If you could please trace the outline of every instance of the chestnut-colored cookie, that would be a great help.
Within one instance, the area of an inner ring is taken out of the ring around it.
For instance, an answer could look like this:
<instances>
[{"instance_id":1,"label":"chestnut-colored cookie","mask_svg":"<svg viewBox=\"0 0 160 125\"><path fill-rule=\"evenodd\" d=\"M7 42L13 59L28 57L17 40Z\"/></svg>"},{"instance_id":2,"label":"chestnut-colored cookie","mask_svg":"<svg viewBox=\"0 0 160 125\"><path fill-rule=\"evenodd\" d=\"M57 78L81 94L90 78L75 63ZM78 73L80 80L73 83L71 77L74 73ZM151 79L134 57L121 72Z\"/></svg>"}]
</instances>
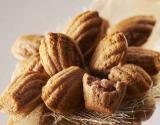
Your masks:
<instances>
[{"instance_id":1,"label":"chestnut-colored cookie","mask_svg":"<svg viewBox=\"0 0 160 125\"><path fill-rule=\"evenodd\" d=\"M93 55L90 62L90 70L91 70L93 74L100 76L106 76L109 72L112 67L123 64L124 63L127 49L127 42L125 36L124 37L123 33L118 33L117 31L117 33L107 36L100 42Z\"/></svg>"},{"instance_id":2,"label":"chestnut-colored cookie","mask_svg":"<svg viewBox=\"0 0 160 125\"><path fill-rule=\"evenodd\" d=\"M51 76L57 73L62 70L71 66L77 66L84 67L83 58L79 49L73 41L72 39L71 39L67 36L63 34L59 33L48 33L45 37L41 42L40 48L39 50L40 54L41 62L46 72Z\"/></svg>"},{"instance_id":3,"label":"chestnut-colored cookie","mask_svg":"<svg viewBox=\"0 0 160 125\"><path fill-rule=\"evenodd\" d=\"M97 11L86 11L77 16L71 21L67 27L64 32L68 35L75 40L76 44L78 44L83 54L86 58L84 59L88 59L90 55L91 56L100 40L100 38L101 40L106 32L107 27L108 29L108 22L100 17Z\"/></svg>"},{"instance_id":4,"label":"chestnut-colored cookie","mask_svg":"<svg viewBox=\"0 0 160 125\"><path fill-rule=\"evenodd\" d=\"M126 62L128 63L137 65L143 68L145 71L151 75L158 73L160 69L160 53L152 50L149 50L138 47L129 47L127 51Z\"/></svg>"},{"instance_id":5,"label":"chestnut-colored cookie","mask_svg":"<svg viewBox=\"0 0 160 125\"><path fill-rule=\"evenodd\" d=\"M47 107L54 112L63 113L68 113L76 110L80 108L81 105L83 105L83 100L82 79L84 72L83 70L78 67L74 66L72 66L70 67L65 69L56 74L50 78L45 86L43 87L42 92L42 98Z\"/></svg>"},{"instance_id":6,"label":"chestnut-colored cookie","mask_svg":"<svg viewBox=\"0 0 160 125\"><path fill-rule=\"evenodd\" d=\"M27 72L36 71L46 74L46 73L40 61L40 59L39 55L34 55L36 56L32 56L24 60L22 60L19 62L18 63L15 68L14 73L13 71L11 81L13 81L17 77L23 73Z\"/></svg>"},{"instance_id":7,"label":"chestnut-colored cookie","mask_svg":"<svg viewBox=\"0 0 160 125\"><path fill-rule=\"evenodd\" d=\"M41 102L41 90L42 88L46 83L49 77L39 72L27 72L29 73L24 73L22 74L13 81L4 92L1 97L0 99L0 103L2 106L2 108L3 110L12 114L22 114L26 115L27 114Z\"/></svg>"},{"instance_id":8,"label":"chestnut-colored cookie","mask_svg":"<svg viewBox=\"0 0 160 125\"><path fill-rule=\"evenodd\" d=\"M142 96L150 89L153 83L151 78L141 67L131 64L126 64L122 66L117 66L111 69L109 76L108 76L110 80L119 81L124 82L122 83L126 83L127 87L126 99L127 98L134 98Z\"/></svg>"},{"instance_id":9,"label":"chestnut-colored cookie","mask_svg":"<svg viewBox=\"0 0 160 125\"><path fill-rule=\"evenodd\" d=\"M108 29L108 34L112 34L116 32L123 32L125 35L127 39L129 47L130 46L139 46L145 43L151 34L153 29L156 22L156 20L153 16L149 16L139 15L141 16L136 16L130 17L126 19L123 20L114 26L112 26L112 27Z\"/></svg>"},{"instance_id":10,"label":"chestnut-colored cookie","mask_svg":"<svg viewBox=\"0 0 160 125\"><path fill-rule=\"evenodd\" d=\"M39 50L40 42L43 37L44 36L40 35L33 34L31 35L24 35L17 38L13 45L11 49L12 53L17 59L22 60L27 58L31 56L39 54Z\"/></svg>"},{"instance_id":11,"label":"chestnut-colored cookie","mask_svg":"<svg viewBox=\"0 0 160 125\"><path fill-rule=\"evenodd\" d=\"M125 95L126 91L126 85L120 82L116 82L105 79L103 79L101 80L95 77L91 76L87 74L86 73L83 77L83 90L84 94L85 106L87 109L99 112L109 113L114 113L119 107Z\"/></svg>"}]
</instances>

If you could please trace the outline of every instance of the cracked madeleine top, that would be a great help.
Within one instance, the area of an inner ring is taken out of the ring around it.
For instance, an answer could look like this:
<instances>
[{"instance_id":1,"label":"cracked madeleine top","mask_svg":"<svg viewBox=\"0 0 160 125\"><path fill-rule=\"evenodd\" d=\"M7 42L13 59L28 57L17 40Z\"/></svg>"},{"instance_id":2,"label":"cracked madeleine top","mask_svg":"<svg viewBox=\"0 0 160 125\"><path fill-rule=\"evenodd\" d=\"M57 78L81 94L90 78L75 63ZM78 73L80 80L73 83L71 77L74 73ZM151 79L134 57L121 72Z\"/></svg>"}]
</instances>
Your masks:
<instances>
[{"instance_id":1,"label":"cracked madeleine top","mask_svg":"<svg viewBox=\"0 0 160 125\"><path fill-rule=\"evenodd\" d=\"M99 15L97 11L87 11L85 12L84 12L74 18L67 27L64 32L69 36L75 40L76 44L78 44L81 50L85 57L88 54L92 53L96 47L99 41L105 33L107 28L108 28L108 22L103 20Z\"/></svg>"},{"instance_id":2,"label":"cracked madeleine top","mask_svg":"<svg viewBox=\"0 0 160 125\"><path fill-rule=\"evenodd\" d=\"M97 78L86 73L83 77L83 89L85 102L85 106L87 109L99 112L109 113L113 113L117 110L121 103L125 95L126 91L126 85L123 83L118 81L114 81L105 79L100 80L102 79Z\"/></svg>"}]
</instances>

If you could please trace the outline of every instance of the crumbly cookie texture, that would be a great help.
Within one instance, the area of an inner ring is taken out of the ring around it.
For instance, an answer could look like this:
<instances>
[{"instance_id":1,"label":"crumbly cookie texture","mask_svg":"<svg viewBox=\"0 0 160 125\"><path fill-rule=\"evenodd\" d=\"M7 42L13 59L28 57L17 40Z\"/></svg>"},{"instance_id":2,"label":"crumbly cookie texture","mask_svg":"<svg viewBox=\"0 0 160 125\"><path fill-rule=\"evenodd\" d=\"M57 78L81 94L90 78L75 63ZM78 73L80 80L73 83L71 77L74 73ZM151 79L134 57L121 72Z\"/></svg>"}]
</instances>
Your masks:
<instances>
[{"instance_id":1,"label":"crumbly cookie texture","mask_svg":"<svg viewBox=\"0 0 160 125\"><path fill-rule=\"evenodd\" d=\"M100 42L93 55L90 62L90 71L99 76L107 76L111 68L115 66L124 64L125 60L125 58L127 50L127 41L125 37L122 33L117 32L117 33L107 36Z\"/></svg>"},{"instance_id":2,"label":"crumbly cookie texture","mask_svg":"<svg viewBox=\"0 0 160 125\"><path fill-rule=\"evenodd\" d=\"M48 78L49 77L39 72L30 72L22 74L13 81L3 93L0 99L0 104L2 105L2 109L5 111L10 113L11 114L22 114L26 115L27 114L35 108L41 101L41 91L42 87L46 84Z\"/></svg>"},{"instance_id":3,"label":"crumbly cookie texture","mask_svg":"<svg viewBox=\"0 0 160 125\"><path fill-rule=\"evenodd\" d=\"M125 95L126 91L126 86L124 83L116 81L116 82L110 80L104 79L100 80L100 79L89 75L89 74L86 73L83 77L83 90L84 94L85 106L87 109L99 112L102 112L110 114L114 113L117 109L121 103Z\"/></svg>"},{"instance_id":4,"label":"crumbly cookie texture","mask_svg":"<svg viewBox=\"0 0 160 125\"><path fill-rule=\"evenodd\" d=\"M153 75L159 72L160 68L160 53L152 50L145 49L138 47L129 47L127 51L126 62L127 63L133 64L137 65L141 67L148 73L151 75Z\"/></svg>"},{"instance_id":5,"label":"crumbly cookie texture","mask_svg":"<svg viewBox=\"0 0 160 125\"><path fill-rule=\"evenodd\" d=\"M83 57L79 49L73 41L72 39L65 35L60 33L48 33L45 37L41 42L40 49L39 49L41 61L42 64L47 73L51 76L57 73L62 70L71 66L78 66L82 67L84 66L84 62Z\"/></svg>"},{"instance_id":6,"label":"crumbly cookie texture","mask_svg":"<svg viewBox=\"0 0 160 125\"><path fill-rule=\"evenodd\" d=\"M83 91L82 79L84 72L85 71L80 68L75 66L70 66L72 67L67 68L56 74L50 78L45 86L43 87L42 92L42 98L47 107L54 112L63 113L71 112L76 110L80 108L83 104Z\"/></svg>"},{"instance_id":7,"label":"crumbly cookie texture","mask_svg":"<svg viewBox=\"0 0 160 125\"><path fill-rule=\"evenodd\" d=\"M36 55L40 52L39 51L40 42L43 37L44 36L36 34L33 34L29 35L25 35L18 37L12 46L11 51L12 53L17 59L22 60L34 55Z\"/></svg>"},{"instance_id":8,"label":"crumbly cookie texture","mask_svg":"<svg viewBox=\"0 0 160 125\"><path fill-rule=\"evenodd\" d=\"M137 98L143 96L151 87L153 83L152 79L151 78L148 73L141 68L141 67L131 64L126 64L122 66L117 66L111 69L109 76L108 76L110 80L119 81L124 82L122 83L126 83L127 87L126 99L127 98Z\"/></svg>"},{"instance_id":9,"label":"crumbly cookie texture","mask_svg":"<svg viewBox=\"0 0 160 125\"><path fill-rule=\"evenodd\" d=\"M66 34L75 40L76 44L78 44L84 56L87 58L92 55L92 54L96 47L99 42L100 38L101 40L105 34L108 27L108 22L100 17L97 11L85 11L77 16L69 23L64 32Z\"/></svg>"},{"instance_id":10,"label":"crumbly cookie texture","mask_svg":"<svg viewBox=\"0 0 160 125\"><path fill-rule=\"evenodd\" d=\"M32 56L26 59L19 61L16 66L15 69L12 74L11 81L15 81L13 80L15 79L20 75L23 73L29 72L32 71L36 71L41 72L45 74L46 74L46 73L40 61L40 59L39 55L34 55L36 56Z\"/></svg>"},{"instance_id":11,"label":"crumbly cookie texture","mask_svg":"<svg viewBox=\"0 0 160 125\"><path fill-rule=\"evenodd\" d=\"M114 26L112 26L112 27L108 29L108 34L111 34L117 32L123 32L125 35L127 39L129 47L130 46L139 46L145 43L151 34L153 29L156 22L156 19L152 16L146 16L138 15L140 16L136 16L130 17L128 18L123 20Z\"/></svg>"}]
</instances>

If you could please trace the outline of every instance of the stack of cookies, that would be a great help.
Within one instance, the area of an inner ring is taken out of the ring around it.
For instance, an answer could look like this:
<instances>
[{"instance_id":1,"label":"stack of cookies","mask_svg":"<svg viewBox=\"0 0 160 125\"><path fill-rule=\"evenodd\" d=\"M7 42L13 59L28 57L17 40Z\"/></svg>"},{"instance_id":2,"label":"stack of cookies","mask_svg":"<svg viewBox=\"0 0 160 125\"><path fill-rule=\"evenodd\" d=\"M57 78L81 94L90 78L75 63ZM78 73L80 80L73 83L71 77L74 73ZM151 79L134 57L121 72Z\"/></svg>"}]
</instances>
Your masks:
<instances>
[{"instance_id":1,"label":"stack of cookies","mask_svg":"<svg viewBox=\"0 0 160 125\"><path fill-rule=\"evenodd\" d=\"M146 92L154 85L151 76L157 74L160 69L160 53L151 50L147 50L141 47L147 40L150 36L156 22L155 18L152 16L136 16L123 20L114 26L109 26L109 22L101 17L96 11L86 11L75 17L64 30L64 33L55 33L51 32L45 35L25 35L17 38L12 47L12 53L19 61L13 73L9 86L5 89L0 98L0 108L2 110L10 115L8 125L51 125L55 124L62 125L68 125L67 121L63 120L59 123L54 122L53 117L49 116L44 117L44 114L50 113L67 114L78 112L85 109L94 112L104 113L110 115L115 113L119 108L121 104L127 100L131 100L145 96Z\"/></svg>"}]
</instances>

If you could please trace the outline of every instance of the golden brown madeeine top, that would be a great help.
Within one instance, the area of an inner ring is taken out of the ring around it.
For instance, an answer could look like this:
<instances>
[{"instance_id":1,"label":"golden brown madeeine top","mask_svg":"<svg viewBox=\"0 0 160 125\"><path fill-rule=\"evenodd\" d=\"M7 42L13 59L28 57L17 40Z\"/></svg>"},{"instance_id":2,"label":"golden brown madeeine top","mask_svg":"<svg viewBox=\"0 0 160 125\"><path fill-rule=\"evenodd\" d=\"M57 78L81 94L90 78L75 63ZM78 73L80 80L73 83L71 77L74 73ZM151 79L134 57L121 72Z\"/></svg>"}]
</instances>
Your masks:
<instances>
[{"instance_id":1,"label":"golden brown madeeine top","mask_svg":"<svg viewBox=\"0 0 160 125\"><path fill-rule=\"evenodd\" d=\"M123 33L118 33L117 31L117 33L104 37L97 47L91 59L90 64L90 68L93 73L99 76L106 76L111 68L117 65L120 65L124 63L125 62L125 58L127 49L127 41Z\"/></svg>"},{"instance_id":2,"label":"golden brown madeeine top","mask_svg":"<svg viewBox=\"0 0 160 125\"><path fill-rule=\"evenodd\" d=\"M32 109L36 107L41 100L40 98L41 96L41 91L42 87L46 84L48 78L49 77L39 72L27 72L29 73L24 73L22 74L13 81L4 92L2 95L2 97L0 99L3 110L12 114L26 114L33 110Z\"/></svg>"},{"instance_id":3,"label":"golden brown madeeine top","mask_svg":"<svg viewBox=\"0 0 160 125\"><path fill-rule=\"evenodd\" d=\"M158 72L160 69L160 53L152 50L145 49L138 47L129 47L127 51L126 62L127 63L134 64L139 66L143 68L145 71L151 75L158 73Z\"/></svg>"},{"instance_id":4,"label":"golden brown madeeine top","mask_svg":"<svg viewBox=\"0 0 160 125\"><path fill-rule=\"evenodd\" d=\"M138 15L140 16L136 16L130 17L128 18L123 20L115 25L108 29L108 34L111 34L117 32L123 32L125 35L127 39L129 47L130 46L137 46L141 45L146 42L152 32L153 29L156 22L156 19L152 16Z\"/></svg>"},{"instance_id":5,"label":"golden brown madeeine top","mask_svg":"<svg viewBox=\"0 0 160 125\"><path fill-rule=\"evenodd\" d=\"M112 68L108 77L109 77L110 80L119 81L124 82L122 83L126 83L127 87L127 91L126 98L134 98L142 96L150 89L153 83L153 82L151 78L146 71L144 71L141 67L131 64L126 64L122 66L117 66Z\"/></svg>"},{"instance_id":6,"label":"golden brown madeeine top","mask_svg":"<svg viewBox=\"0 0 160 125\"><path fill-rule=\"evenodd\" d=\"M45 73L44 69L40 61L40 59L39 55L34 55L36 56L32 56L26 59L22 60L19 62L17 64L13 73L12 74L12 78L11 79L12 81L18 76L25 72L35 71L39 71L40 72Z\"/></svg>"},{"instance_id":7,"label":"golden brown madeeine top","mask_svg":"<svg viewBox=\"0 0 160 125\"><path fill-rule=\"evenodd\" d=\"M84 65L83 57L79 49L73 41L72 39L71 39L67 36L63 34L59 33L48 33L45 37L41 42L40 49L40 54L41 62L44 67L44 68L49 75L51 76L66 68L70 66L78 66L83 67Z\"/></svg>"},{"instance_id":8,"label":"golden brown madeeine top","mask_svg":"<svg viewBox=\"0 0 160 125\"><path fill-rule=\"evenodd\" d=\"M25 35L18 37L12 46L11 50L13 55L18 59L21 60L25 59L31 56L36 55L40 52L39 51L40 42L43 37L44 36L36 34L32 34L30 35Z\"/></svg>"},{"instance_id":9,"label":"golden brown madeeine top","mask_svg":"<svg viewBox=\"0 0 160 125\"><path fill-rule=\"evenodd\" d=\"M82 83L82 79L84 72L85 71L80 68L75 66L72 66L68 68L61 71L50 78L45 86L43 87L42 92L42 98L47 107L54 112L63 113L68 113L76 110L80 108L83 104L83 96Z\"/></svg>"},{"instance_id":10,"label":"golden brown madeeine top","mask_svg":"<svg viewBox=\"0 0 160 125\"><path fill-rule=\"evenodd\" d=\"M79 46L81 50L84 55L85 56L86 56L94 51L99 41L104 35L106 32L107 27L108 29L108 23L107 21L102 19L99 15L97 11L85 11L74 18L67 27L64 32L69 36L75 40L74 42L76 42Z\"/></svg>"}]
</instances>

